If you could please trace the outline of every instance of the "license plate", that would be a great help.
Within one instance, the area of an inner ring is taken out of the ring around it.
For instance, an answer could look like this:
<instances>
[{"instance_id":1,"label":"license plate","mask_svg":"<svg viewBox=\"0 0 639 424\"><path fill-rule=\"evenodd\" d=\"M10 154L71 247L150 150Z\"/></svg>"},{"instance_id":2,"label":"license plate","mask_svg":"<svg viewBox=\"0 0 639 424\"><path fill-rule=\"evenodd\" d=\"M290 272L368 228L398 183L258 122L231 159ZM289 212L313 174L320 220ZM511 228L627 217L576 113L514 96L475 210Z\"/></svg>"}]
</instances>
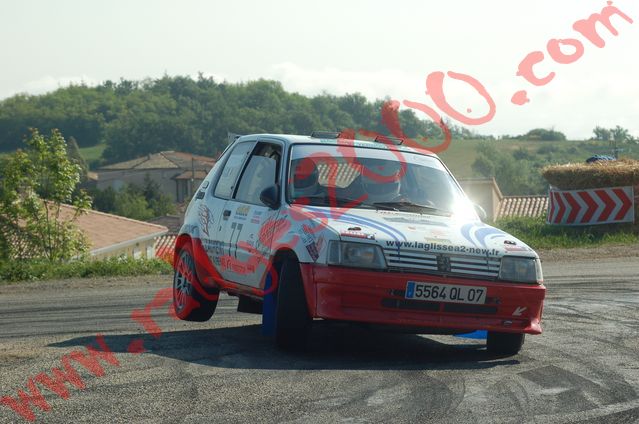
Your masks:
<instances>
[{"instance_id":1,"label":"license plate","mask_svg":"<svg viewBox=\"0 0 639 424\"><path fill-rule=\"evenodd\" d=\"M409 281L406 287L405 298L410 299L436 301L452 303L479 304L485 303L487 289L484 287L473 286L451 285L438 284L417 282Z\"/></svg>"}]
</instances>

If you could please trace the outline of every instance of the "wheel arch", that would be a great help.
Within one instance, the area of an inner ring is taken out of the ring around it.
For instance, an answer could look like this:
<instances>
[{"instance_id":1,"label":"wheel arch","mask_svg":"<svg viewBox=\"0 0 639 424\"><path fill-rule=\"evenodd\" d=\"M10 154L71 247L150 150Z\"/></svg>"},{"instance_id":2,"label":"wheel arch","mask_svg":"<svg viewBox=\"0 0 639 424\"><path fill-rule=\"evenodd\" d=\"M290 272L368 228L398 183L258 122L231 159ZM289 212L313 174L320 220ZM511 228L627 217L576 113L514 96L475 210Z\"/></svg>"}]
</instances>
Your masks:
<instances>
[{"instance_id":1,"label":"wheel arch","mask_svg":"<svg viewBox=\"0 0 639 424\"><path fill-rule=\"evenodd\" d=\"M200 242L187 233L179 234L176 240L174 250L174 268L179 256L180 252L185 246L189 247L195 263L195 272L196 276L200 282L204 282L214 275L208 267L208 257Z\"/></svg>"},{"instance_id":2,"label":"wheel arch","mask_svg":"<svg viewBox=\"0 0 639 424\"><path fill-rule=\"evenodd\" d=\"M174 247L173 262L173 268L177 262L180 252L184 246L185 244L189 243L191 246L191 252L193 249L192 243L190 235L186 234L181 234L177 236Z\"/></svg>"},{"instance_id":3,"label":"wheel arch","mask_svg":"<svg viewBox=\"0 0 639 424\"><path fill-rule=\"evenodd\" d=\"M274 268L278 277L280 273L282 265L285 260L294 260L299 265L302 278L302 283L309 313L313 317L315 316L316 308L316 291L311 267L304 266L304 264L300 262L298 257L294 250L289 247L283 247L276 251L271 264Z\"/></svg>"}]
</instances>

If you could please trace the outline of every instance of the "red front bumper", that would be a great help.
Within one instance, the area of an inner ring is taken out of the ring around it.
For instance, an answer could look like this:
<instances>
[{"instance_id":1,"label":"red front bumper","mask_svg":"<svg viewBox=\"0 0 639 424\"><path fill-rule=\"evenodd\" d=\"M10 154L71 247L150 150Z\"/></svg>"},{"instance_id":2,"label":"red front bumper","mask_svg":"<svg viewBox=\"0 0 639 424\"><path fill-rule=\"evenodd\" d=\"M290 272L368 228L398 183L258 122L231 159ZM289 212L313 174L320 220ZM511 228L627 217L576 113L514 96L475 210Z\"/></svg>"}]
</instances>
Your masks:
<instances>
[{"instance_id":1,"label":"red front bumper","mask_svg":"<svg viewBox=\"0 0 639 424\"><path fill-rule=\"evenodd\" d=\"M519 284L405 273L380 272L311 264L301 264L309 309L315 318L423 328L426 333L428 328L443 330L489 330L493 331L538 334L543 331L540 324L546 288L542 285ZM486 287L487 291L486 302L480 305L476 305L404 299L407 281Z\"/></svg>"}]
</instances>

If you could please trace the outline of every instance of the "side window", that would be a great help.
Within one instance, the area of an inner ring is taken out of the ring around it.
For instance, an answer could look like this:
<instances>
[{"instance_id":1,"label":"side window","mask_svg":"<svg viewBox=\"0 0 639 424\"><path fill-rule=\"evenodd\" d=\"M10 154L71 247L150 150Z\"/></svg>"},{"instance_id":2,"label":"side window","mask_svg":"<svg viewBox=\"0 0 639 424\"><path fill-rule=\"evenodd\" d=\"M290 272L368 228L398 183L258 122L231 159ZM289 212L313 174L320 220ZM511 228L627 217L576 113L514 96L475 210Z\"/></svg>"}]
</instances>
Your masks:
<instances>
[{"instance_id":1,"label":"side window","mask_svg":"<svg viewBox=\"0 0 639 424\"><path fill-rule=\"evenodd\" d=\"M230 198L232 195L237 177L241 170L246 157L254 147L254 143L246 142L240 144L234 148L225 164L215 189L214 193L216 197L225 198Z\"/></svg>"},{"instance_id":2,"label":"side window","mask_svg":"<svg viewBox=\"0 0 639 424\"><path fill-rule=\"evenodd\" d=\"M280 146L271 144L260 143L254 153L251 157L242 175L235 198L237 201L254 204L262 204L259 197L262 191L269 186L278 182L279 168L280 164L281 150Z\"/></svg>"}]
</instances>

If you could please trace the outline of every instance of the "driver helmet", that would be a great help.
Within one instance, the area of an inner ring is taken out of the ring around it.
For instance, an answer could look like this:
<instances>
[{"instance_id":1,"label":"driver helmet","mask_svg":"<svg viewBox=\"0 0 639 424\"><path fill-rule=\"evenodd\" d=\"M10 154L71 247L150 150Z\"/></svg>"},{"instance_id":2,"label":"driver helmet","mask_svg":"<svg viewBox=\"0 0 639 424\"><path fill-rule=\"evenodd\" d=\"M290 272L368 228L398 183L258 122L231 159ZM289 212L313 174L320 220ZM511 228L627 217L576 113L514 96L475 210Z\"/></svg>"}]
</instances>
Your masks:
<instances>
[{"instance_id":1,"label":"driver helmet","mask_svg":"<svg viewBox=\"0 0 639 424\"><path fill-rule=\"evenodd\" d=\"M293 190L294 198L298 198L315 195L319 192L319 172L316 163L310 159L306 158L299 161L295 166L293 180Z\"/></svg>"},{"instance_id":2,"label":"driver helmet","mask_svg":"<svg viewBox=\"0 0 639 424\"><path fill-rule=\"evenodd\" d=\"M396 200L400 195L401 182L400 173L401 167L398 161L384 161L382 165L376 166L369 166L366 175L362 175L362 184L367 196L366 203L387 202Z\"/></svg>"}]
</instances>

